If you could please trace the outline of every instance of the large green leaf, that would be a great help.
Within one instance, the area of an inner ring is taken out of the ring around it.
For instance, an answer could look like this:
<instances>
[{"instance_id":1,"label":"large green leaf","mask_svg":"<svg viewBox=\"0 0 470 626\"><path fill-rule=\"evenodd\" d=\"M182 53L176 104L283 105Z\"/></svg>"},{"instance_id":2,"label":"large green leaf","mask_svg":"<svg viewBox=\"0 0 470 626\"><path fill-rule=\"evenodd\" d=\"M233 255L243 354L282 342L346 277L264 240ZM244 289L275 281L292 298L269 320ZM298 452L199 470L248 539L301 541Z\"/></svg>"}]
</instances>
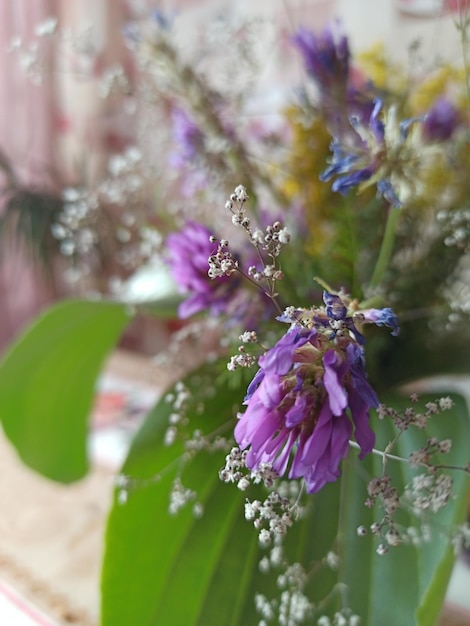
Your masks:
<instances>
[{"instance_id":1,"label":"large green leaf","mask_svg":"<svg viewBox=\"0 0 470 626\"><path fill-rule=\"evenodd\" d=\"M172 407L163 399L148 417L146 423L134 441L128 458L122 470L123 474L137 480L137 488L131 489L128 501L123 505L116 499L108 524L102 582L102 626L109 626L170 624L174 626L257 625L260 618L254 611L254 593L261 592L272 596L273 580L259 573L258 563L264 552L259 548L257 532L244 518L244 495L231 485L225 485L218 479L218 471L224 463L225 452L200 453L186 465L182 475L184 485L198 491L198 501L204 505L204 514L201 520L194 516L190 506L173 517L168 514L169 492L183 453L183 443L178 443L166 448L162 442ZM195 407L188 412L191 428L211 432L225 424L229 435L235 421L235 413L245 392L245 385L236 388L220 386L215 395L211 395L214 376L209 369L204 375L186 381L193 389L210 390L202 412ZM291 530L290 543L294 556L311 562L322 558L336 536L336 527L322 524L320 516L309 516ZM318 508L337 512L339 490L336 484L318 499ZM314 588L315 594L326 593L325 585Z\"/></svg>"},{"instance_id":2,"label":"large green leaf","mask_svg":"<svg viewBox=\"0 0 470 626\"><path fill-rule=\"evenodd\" d=\"M131 494L125 506L116 503L110 517L107 533L107 547L103 573L103 606L102 625L137 624L142 626L159 623L196 624L194 614L198 612L213 565L214 554L221 550L230 527L230 516L226 515L237 503L232 502L228 490L217 489L219 501L211 496L217 484L217 466L204 454L191 463L190 486L198 485L198 500L204 503L209 534L200 533L193 545L187 545L191 530L197 525L190 509L184 510L172 518L168 513L170 487L179 466L178 462L183 453L183 445L178 443L166 448L162 443L172 406L163 399L148 418L142 430L138 433L122 472L143 481ZM212 406L206 404L205 427L211 430L220 422ZM188 571L180 570L185 558L194 558L200 551L205 557ZM237 399L236 394L227 398L224 414L233 417L230 402ZM170 621L163 617L173 610L177 612ZM173 591L184 588L184 599ZM180 621L179 614L184 614L184 621Z\"/></svg>"},{"instance_id":3,"label":"large green leaf","mask_svg":"<svg viewBox=\"0 0 470 626\"><path fill-rule=\"evenodd\" d=\"M244 497L258 497L250 491L247 495L217 480L218 469L224 464L224 453L202 452L186 464L182 474L183 485L198 491L198 499L204 506L204 516L197 520L189 506L173 517L168 514L169 494L174 477L178 475L184 450L181 442L166 448L162 442L172 407L163 399L151 413L135 439L122 472L133 480L126 504L119 504L118 490L108 523L102 581L102 626L156 626L162 624L177 626L257 626L261 618L255 611L254 598L258 592L272 598L279 595L275 575L260 574L259 562L264 553L258 545L257 531L243 518ZM444 592L452 563L447 543L437 540L422 547L422 554L410 547L400 546L385 557L377 556L372 538L357 538L356 526L371 523L379 513L365 508L366 484L370 472L379 470L376 456L360 462L353 456L344 471L344 479L326 487L312 499L310 513L289 531L286 547L290 562L299 561L310 570L331 549L338 549L342 565L337 572L324 568L312 578L306 591L317 606L339 580L347 585L350 606L360 615L363 626L414 624L414 612L419 612L419 626L432 625ZM211 432L226 424L229 430L245 388L218 387L214 394L212 388L214 376L207 372L193 381L189 378L186 383L194 389L210 390L203 410L188 410L191 428ZM446 414L446 436L458 434L460 439L449 462L465 462L468 455L468 427L464 405L459 401L456 412ZM456 480L458 499L449 505L446 519L457 521L462 518L464 484L461 478ZM331 615L339 606L339 597L336 593L321 611ZM399 595L400 620L395 621L397 600L395 594ZM316 623L318 612L309 623ZM378 422L377 427L382 430L384 422Z\"/></svg>"},{"instance_id":4,"label":"large green leaf","mask_svg":"<svg viewBox=\"0 0 470 626\"><path fill-rule=\"evenodd\" d=\"M47 310L12 346L0 365L0 417L6 434L26 464L49 478L66 483L79 479L84 476L88 468L87 449L87 424L96 384L96 380L105 357L115 344L130 318L125 306L113 302L72 300L60 303Z\"/></svg>"}]
</instances>

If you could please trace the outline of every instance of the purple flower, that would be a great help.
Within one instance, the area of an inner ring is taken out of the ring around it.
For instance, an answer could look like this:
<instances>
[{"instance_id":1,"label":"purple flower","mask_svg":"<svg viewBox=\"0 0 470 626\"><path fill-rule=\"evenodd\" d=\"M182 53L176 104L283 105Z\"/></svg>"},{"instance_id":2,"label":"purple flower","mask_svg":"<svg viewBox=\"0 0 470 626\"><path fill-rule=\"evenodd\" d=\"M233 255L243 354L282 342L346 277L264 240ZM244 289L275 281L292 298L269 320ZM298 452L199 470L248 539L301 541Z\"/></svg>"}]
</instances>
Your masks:
<instances>
[{"instance_id":1,"label":"purple flower","mask_svg":"<svg viewBox=\"0 0 470 626\"><path fill-rule=\"evenodd\" d=\"M208 275L208 258L214 251L215 244L210 242L211 233L205 226L189 220L180 232L170 234L166 239L167 253L167 261L174 279L180 292L190 294L188 298L181 303L178 309L178 316L184 319L204 310L209 310L212 314L217 315L225 310L237 285L237 281L227 276L211 279Z\"/></svg>"},{"instance_id":2,"label":"purple flower","mask_svg":"<svg viewBox=\"0 0 470 626\"><path fill-rule=\"evenodd\" d=\"M444 141L450 138L460 121L459 117L459 113L455 106L447 99L443 97L436 100L432 107L426 115L423 124L423 133L425 138L430 141Z\"/></svg>"},{"instance_id":3,"label":"purple flower","mask_svg":"<svg viewBox=\"0 0 470 626\"><path fill-rule=\"evenodd\" d=\"M413 118L397 123L395 111L390 111L387 120L387 142L385 138L385 124L381 117L382 109L382 100L376 99L371 113L367 121L360 116L353 115L349 119L350 127L349 132L343 132L342 137L335 137L332 142L330 148L333 154L330 160L330 164L320 176L320 180L324 182L334 178L332 190L345 195L354 187L362 188L375 184L378 196L383 196L394 208L400 208L402 204L395 183L390 179L395 175L399 178L402 173L396 171L396 162L401 160L398 156L404 151L403 163L406 164L407 144L410 128L417 122L421 122L422 118Z\"/></svg>"},{"instance_id":4,"label":"purple flower","mask_svg":"<svg viewBox=\"0 0 470 626\"><path fill-rule=\"evenodd\" d=\"M204 133L194 121L191 116L178 106L174 106L171 114L173 147L169 155L169 166L180 172L179 183L179 191L186 197L192 197L199 192L207 188L212 169L210 162L210 155Z\"/></svg>"},{"instance_id":5,"label":"purple flower","mask_svg":"<svg viewBox=\"0 0 470 626\"><path fill-rule=\"evenodd\" d=\"M320 176L320 180L325 182L335 177L332 187L333 191L339 192L344 195L353 187L357 186L362 182L369 180L374 174L379 164L375 158L375 154L380 153L384 143L384 130L382 122L378 118L381 107L381 101L377 100L368 121L367 127L359 117L353 116L349 120L354 133L350 133L343 139L334 138L330 147L333 154L328 167Z\"/></svg>"},{"instance_id":6,"label":"purple flower","mask_svg":"<svg viewBox=\"0 0 470 626\"><path fill-rule=\"evenodd\" d=\"M380 179L377 183L377 195L381 196L391 204L395 208L401 208L402 204L390 180L386 179Z\"/></svg>"},{"instance_id":7,"label":"purple flower","mask_svg":"<svg viewBox=\"0 0 470 626\"><path fill-rule=\"evenodd\" d=\"M391 308L386 308L382 309L370 309L359 311L365 322L373 323L379 326L386 326L392 328L392 335L397 336L399 332L398 319Z\"/></svg>"},{"instance_id":8,"label":"purple flower","mask_svg":"<svg viewBox=\"0 0 470 626\"><path fill-rule=\"evenodd\" d=\"M172 124L172 137L175 144L175 148L170 156L170 164L176 168L180 169L187 165L191 165L203 145L204 139L203 133L184 111L180 108L174 107L171 114Z\"/></svg>"},{"instance_id":9,"label":"purple flower","mask_svg":"<svg viewBox=\"0 0 470 626\"><path fill-rule=\"evenodd\" d=\"M372 450L376 438L369 424L369 409L378 406L378 398L367 380L364 363L364 351L357 339L359 334L353 326L353 317L347 315L347 308L340 297L325 293L326 308L302 312L303 320L293 323L285 335L259 359L259 369L248 389L245 401L247 408L240 416L235 431L235 438L241 449L248 449L246 460L247 466L254 470L264 463L269 463L280 476L288 472L290 478L305 478L308 493L316 492L328 482L335 481L340 474L339 465L349 450L349 440L354 436L361 449L360 458ZM387 313L370 313L380 324L390 320ZM344 332L338 332L342 324Z\"/></svg>"},{"instance_id":10,"label":"purple flower","mask_svg":"<svg viewBox=\"0 0 470 626\"><path fill-rule=\"evenodd\" d=\"M330 339L334 338L338 331L342 333L345 329L351 334L358 343L362 345L365 341L364 337L358 330L355 325L352 317L348 315L348 310L340 296L324 291L323 298L325 305L326 319L320 315L316 317L317 322L325 327L327 326L331 327Z\"/></svg>"},{"instance_id":11,"label":"purple flower","mask_svg":"<svg viewBox=\"0 0 470 626\"><path fill-rule=\"evenodd\" d=\"M318 35L305 28L300 28L291 40L300 52L306 70L310 77L314 79L318 86L321 94L325 96L331 96L338 92L345 94L348 80L350 52L347 38L338 32L338 28L334 29L333 25L324 29L322 33Z\"/></svg>"}]
</instances>

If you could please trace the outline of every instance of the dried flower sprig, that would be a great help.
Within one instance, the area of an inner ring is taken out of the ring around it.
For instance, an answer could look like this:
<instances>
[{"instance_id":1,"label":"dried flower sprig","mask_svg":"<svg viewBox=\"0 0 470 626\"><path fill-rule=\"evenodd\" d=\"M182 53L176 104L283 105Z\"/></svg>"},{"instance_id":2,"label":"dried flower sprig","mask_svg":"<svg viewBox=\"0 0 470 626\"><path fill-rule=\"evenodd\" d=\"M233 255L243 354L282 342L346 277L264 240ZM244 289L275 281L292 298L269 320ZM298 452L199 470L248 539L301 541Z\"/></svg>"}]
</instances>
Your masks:
<instances>
[{"instance_id":1,"label":"dried flower sprig","mask_svg":"<svg viewBox=\"0 0 470 626\"><path fill-rule=\"evenodd\" d=\"M416 411L412 405L401 411L380 404L378 410L379 419L391 418L398 431L397 435L388 443L383 452L375 449L371 452L382 456L382 475L371 479L367 486L368 497L364 504L370 508L379 503L384 512L382 519L371 524L370 531L381 540L377 548L377 554L382 555L387 554L389 547L418 540L411 528L404 528L395 519L395 514L401 507L418 519L420 527L430 523L430 515L439 512L451 500L453 492L453 480L444 470L459 470L470 474L468 466L459 467L447 465L439 461L432 461L435 454L446 454L450 452L452 443L449 439L440 440L435 437L429 437L423 446L415 450L406 458L391 453L404 432L412 427L422 430L427 427L429 419L451 409L453 405L452 399L446 396L425 404L424 411ZM401 495L393 484L391 476L387 472L387 465L389 460L407 463L411 469L424 468L425 472L414 476ZM368 531L364 525L357 528L358 536L365 536ZM413 405L420 401L417 394L411 394L410 399Z\"/></svg>"}]
</instances>

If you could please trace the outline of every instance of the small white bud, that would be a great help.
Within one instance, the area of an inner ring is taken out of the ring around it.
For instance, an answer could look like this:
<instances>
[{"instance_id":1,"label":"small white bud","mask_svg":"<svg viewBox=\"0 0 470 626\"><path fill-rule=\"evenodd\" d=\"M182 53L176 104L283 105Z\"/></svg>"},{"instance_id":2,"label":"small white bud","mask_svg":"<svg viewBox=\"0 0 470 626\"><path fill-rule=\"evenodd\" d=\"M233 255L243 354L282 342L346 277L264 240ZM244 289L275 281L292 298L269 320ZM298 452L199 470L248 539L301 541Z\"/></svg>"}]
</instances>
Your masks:
<instances>
[{"instance_id":1,"label":"small white bud","mask_svg":"<svg viewBox=\"0 0 470 626\"><path fill-rule=\"evenodd\" d=\"M262 528L259 534L259 542L263 545L269 545L271 542L271 535L268 530Z\"/></svg>"}]
</instances>

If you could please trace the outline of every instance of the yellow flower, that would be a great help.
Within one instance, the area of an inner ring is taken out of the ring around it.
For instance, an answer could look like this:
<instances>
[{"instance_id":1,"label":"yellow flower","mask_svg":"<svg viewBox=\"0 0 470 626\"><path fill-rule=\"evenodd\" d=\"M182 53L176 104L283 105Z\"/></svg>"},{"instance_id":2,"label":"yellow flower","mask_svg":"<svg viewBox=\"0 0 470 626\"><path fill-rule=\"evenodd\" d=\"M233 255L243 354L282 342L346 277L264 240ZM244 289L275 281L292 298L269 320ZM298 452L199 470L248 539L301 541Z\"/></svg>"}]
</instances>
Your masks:
<instances>
[{"instance_id":1,"label":"yellow flower","mask_svg":"<svg viewBox=\"0 0 470 626\"><path fill-rule=\"evenodd\" d=\"M374 84L377 88L392 92L397 92L401 93L405 91L407 84L406 77L402 67L397 64L391 62L385 50L383 43L378 43L367 50L357 55L355 60L355 64Z\"/></svg>"},{"instance_id":2,"label":"yellow flower","mask_svg":"<svg viewBox=\"0 0 470 626\"><path fill-rule=\"evenodd\" d=\"M289 123L291 131L290 151L286 163L287 174L283 182L283 192L293 201L300 202L306 209L306 221L311 236L307 238L308 244L308 252L315 255L320 253L324 246L329 212L338 199L337 195L331 191L330 186L320 181L320 174L325 168L330 151L331 136L322 118L313 114L309 115L299 108L293 106L286 110L286 118Z\"/></svg>"},{"instance_id":3,"label":"yellow flower","mask_svg":"<svg viewBox=\"0 0 470 626\"><path fill-rule=\"evenodd\" d=\"M432 106L436 99L449 93L450 91L461 90L463 86L464 76L461 70L449 65L445 65L434 72L416 85L410 94L408 101L411 115L419 115L424 113Z\"/></svg>"}]
</instances>

